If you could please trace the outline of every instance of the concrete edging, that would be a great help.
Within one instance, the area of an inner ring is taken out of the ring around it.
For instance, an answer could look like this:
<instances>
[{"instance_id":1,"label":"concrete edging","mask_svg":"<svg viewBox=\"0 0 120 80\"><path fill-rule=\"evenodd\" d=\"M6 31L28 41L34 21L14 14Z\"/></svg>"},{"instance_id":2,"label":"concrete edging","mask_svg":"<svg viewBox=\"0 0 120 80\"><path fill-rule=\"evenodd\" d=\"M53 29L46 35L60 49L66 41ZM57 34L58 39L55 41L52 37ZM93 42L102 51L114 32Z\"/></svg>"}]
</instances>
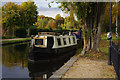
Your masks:
<instances>
[{"instance_id":1,"label":"concrete edging","mask_svg":"<svg viewBox=\"0 0 120 80\"><path fill-rule=\"evenodd\" d=\"M76 56L74 56L68 61L66 62L68 63L66 63L60 68L51 76L49 76L51 77L47 79L49 80L59 80L61 77L62 79L62 77L70 68L78 59Z\"/></svg>"}]
</instances>

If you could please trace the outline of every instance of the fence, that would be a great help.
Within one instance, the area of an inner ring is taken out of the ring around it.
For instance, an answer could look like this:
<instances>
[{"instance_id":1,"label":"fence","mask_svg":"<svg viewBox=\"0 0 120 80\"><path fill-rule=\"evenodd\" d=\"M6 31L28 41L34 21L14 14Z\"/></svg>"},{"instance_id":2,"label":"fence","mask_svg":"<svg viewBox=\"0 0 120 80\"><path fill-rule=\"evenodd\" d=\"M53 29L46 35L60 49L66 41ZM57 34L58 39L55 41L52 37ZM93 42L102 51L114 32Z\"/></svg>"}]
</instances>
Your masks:
<instances>
[{"instance_id":1,"label":"fence","mask_svg":"<svg viewBox=\"0 0 120 80\"><path fill-rule=\"evenodd\" d=\"M118 80L120 80L120 57L119 46L115 45L112 41L111 54L111 59L116 73Z\"/></svg>"}]
</instances>

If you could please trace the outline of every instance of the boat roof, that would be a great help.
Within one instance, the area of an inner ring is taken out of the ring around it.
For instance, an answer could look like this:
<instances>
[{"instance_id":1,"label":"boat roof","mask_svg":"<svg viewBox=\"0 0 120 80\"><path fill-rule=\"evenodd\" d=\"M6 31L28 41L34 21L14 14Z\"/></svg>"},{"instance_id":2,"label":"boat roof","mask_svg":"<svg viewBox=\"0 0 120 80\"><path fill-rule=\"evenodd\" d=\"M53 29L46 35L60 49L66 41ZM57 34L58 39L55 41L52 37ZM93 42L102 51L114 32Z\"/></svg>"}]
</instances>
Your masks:
<instances>
[{"instance_id":1,"label":"boat roof","mask_svg":"<svg viewBox=\"0 0 120 80\"><path fill-rule=\"evenodd\" d=\"M54 32L38 32L38 35L56 35L56 33Z\"/></svg>"},{"instance_id":2,"label":"boat roof","mask_svg":"<svg viewBox=\"0 0 120 80\"><path fill-rule=\"evenodd\" d=\"M65 34L67 35L61 35L60 33L50 32L38 32L38 35L33 36L36 37L43 37L41 36L45 37L49 37L48 36L52 37L57 36L73 36L75 35L71 35Z\"/></svg>"},{"instance_id":3,"label":"boat roof","mask_svg":"<svg viewBox=\"0 0 120 80\"><path fill-rule=\"evenodd\" d=\"M49 37L60 36L76 36L74 35L37 35L34 37Z\"/></svg>"}]
</instances>

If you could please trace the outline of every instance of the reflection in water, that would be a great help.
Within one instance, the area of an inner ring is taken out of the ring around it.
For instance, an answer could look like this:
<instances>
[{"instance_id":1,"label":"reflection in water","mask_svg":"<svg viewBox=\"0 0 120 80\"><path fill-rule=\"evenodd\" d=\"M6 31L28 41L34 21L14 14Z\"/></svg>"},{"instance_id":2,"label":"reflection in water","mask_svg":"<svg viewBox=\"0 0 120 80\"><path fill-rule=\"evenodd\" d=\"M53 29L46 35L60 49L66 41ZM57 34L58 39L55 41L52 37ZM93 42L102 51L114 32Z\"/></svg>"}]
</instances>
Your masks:
<instances>
[{"instance_id":1,"label":"reflection in water","mask_svg":"<svg viewBox=\"0 0 120 80\"><path fill-rule=\"evenodd\" d=\"M62 65L64 64L60 63L59 64L57 63L55 64L51 63L47 62L49 63L43 63L39 62L37 63L29 63L28 66L29 72L29 76L33 79L31 80L36 80L36 78L43 79L43 78L46 79L51 76L53 71L55 71Z\"/></svg>"},{"instance_id":2,"label":"reflection in water","mask_svg":"<svg viewBox=\"0 0 120 80\"><path fill-rule=\"evenodd\" d=\"M47 79L57 70L69 59L71 59L69 58L75 54L72 54L76 52L74 51L72 52L70 52L67 54L62 55L53 59L51 59L47 62L48 61L44 62L43 63L40 59L39 61L40 57L38 55L38 61L35 60L34 62L30 61L28 61L29 76L30 76L32 80L38 80Z\"/></svg>"},{"instance_id":3,"label":"reflection in water","mask_svg":"<svg viewBox=\"0 0 120 80\"><path fill-rule=\"evenodd\" d=\"M28 74L27 65L27 55L29 47L29 43L24 43L26 44L16 44L5 46L2 47L2 67L3 73L2 71L3 75L2 73L3 78L14 78L12 77L18 78L23 77L21 78L26 78L27 77L28 79L29 75L26 74ZM23 75L24 74L26 75Z\"/></svg>"},{"instance_id":4,"label":"reflection in water","mask_svg":"<svg viewBox=\"0 0 120 80\"><path fill-rule=\"evenodd\" d=\"M4 46L2 48L2 71L3 69L2 76L4 78L25 78L33 80L42 80L44 77L44 79L48 78L58 69L71 57L69 56L71 56L76 52L69 53L65 55L60 56L57 58L49 60L49 62L43 62L39 60L40 56L38 56L38 60L37 60L34 62L29 61L28 56L29 47L29 43L23 43L25 44L21 43L23 44L15 44Z\"/></svg>"},{"instance_id":5,"label":"reflection in water","mask_svg":"<svg viewBox=\"0 0 120 80\"><path fill-rule=\"evenodd\" d=\"M2 49L3 53L2 51L3 54L2 55L3 65L7 67L12 67L17 65L21 65L23 68L26 67L27 67L27 60L28 46L30 45L26 44L21 44L23 45L17 45L7 46L3 46Z\"/></svg>"}]
</instances>

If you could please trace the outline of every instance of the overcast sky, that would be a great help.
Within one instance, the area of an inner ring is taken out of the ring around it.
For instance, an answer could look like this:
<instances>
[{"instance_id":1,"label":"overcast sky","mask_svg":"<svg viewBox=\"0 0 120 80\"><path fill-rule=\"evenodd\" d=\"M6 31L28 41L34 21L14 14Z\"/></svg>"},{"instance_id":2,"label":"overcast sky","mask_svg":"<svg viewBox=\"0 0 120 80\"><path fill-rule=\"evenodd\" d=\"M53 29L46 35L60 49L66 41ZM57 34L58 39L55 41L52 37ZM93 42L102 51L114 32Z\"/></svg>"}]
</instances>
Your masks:
<instances>
[{"instance_id":1,"label":"overcast sky","mask_svg":"<svg viewBox=\"0 0 120 80\"><path fill-rule=\"evenodd\" d=\"M63 17L68 16L67 14L66 14L60 9L58 7L60 4L61 3L57 4L56 2L52 3L51 4L51 8L48 7L48 3L52 2L50 1L52 0L47 1L49 0L45 1L47 0L33 0L37 6L39 8L37 9L39 13L38 15L43 15L55 18L56 15L59 14ZM20 4L23 2L28 1L26 0L21 0L23 1L17 0L2 0L2 6L7 2L14 2L19 5Z\"/></svg>"}]
</instances>

